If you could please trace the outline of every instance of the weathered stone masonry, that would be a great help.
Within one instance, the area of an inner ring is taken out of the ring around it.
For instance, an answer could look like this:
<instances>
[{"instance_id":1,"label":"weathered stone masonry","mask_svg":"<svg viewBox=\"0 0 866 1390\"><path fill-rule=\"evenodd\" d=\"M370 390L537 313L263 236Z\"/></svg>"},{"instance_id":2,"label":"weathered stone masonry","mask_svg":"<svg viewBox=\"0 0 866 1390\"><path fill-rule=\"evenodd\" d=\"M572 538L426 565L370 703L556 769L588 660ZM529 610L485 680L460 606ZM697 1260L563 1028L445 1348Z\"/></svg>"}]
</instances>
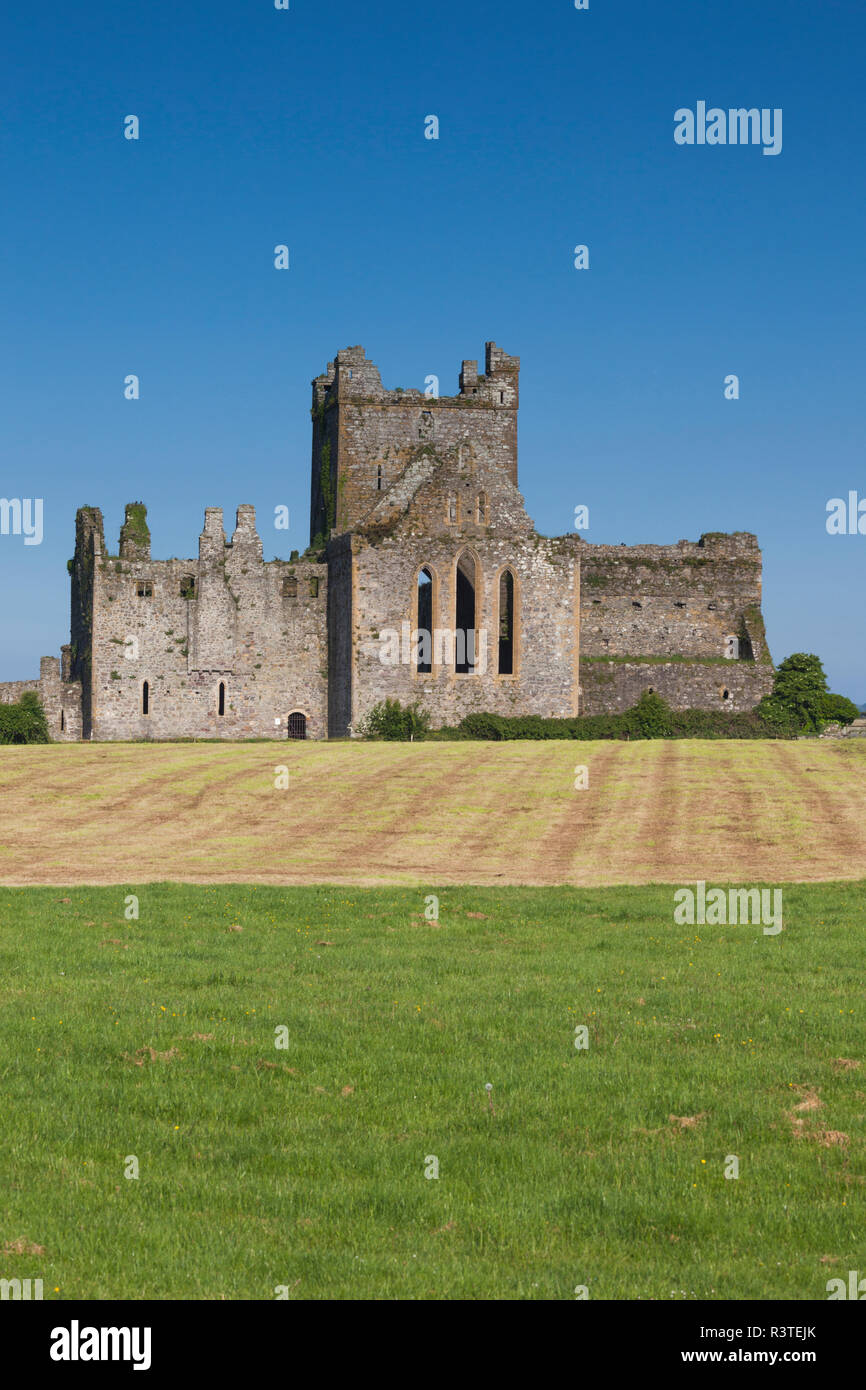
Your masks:
<instances>
[{"instance_id":1,"label":"weathered stone masonry","mask_svg":"<svg viewBox=\"0 0 866 1390\"><path fill-rule=\"evenodd\" d=\"M133 739L286 737L290 715L302 715L307 736L324 737L327 726L326 564L308 560L264 562L252 506L238 507L236 529L227 543L220 508L207 508L197 559L152 561L144 506L129 504L117 555L106 550L101 510L87 507L78 512L75 556L72 562L72 642L64 651L69 670L62 681L44 668L38 685L54 738ZM61 728L61 707L68 712Z\"/></svg>"},{"instance_id":2,"label":"weathered stone masonry","mask_svg":"<svg viewBox=\"0 0 866 1390\"><path fill-rule=\"evenodd\" d=\"M24 688L38 689L55 739L344 737L385 697L417 702L430 711L434 725L456 722L471 711L562 716L626 709L648 688L678 707L749 709L772 687L772 668L761 619L761 555L754 535L711 533L670 546L593 546L576 534L547 539L536 534L517 486L518 359L487 343L484 375L473 360L463 362L457 396L431 398L416 390L386 390L362 347L343 349L313 383L310 549L299 559L264 562L252 506L239 506L232 539L226 540L221 509L207 508L197 559L152 561L146 509L129 503L116 556L107 552L100 509L79 509L71 574L71 640L61 660L43 657L39 680L0 685L0 699L16 699ZM476 664L461 658L460 638L473 633Z\"/></svg>"}]
</instances>

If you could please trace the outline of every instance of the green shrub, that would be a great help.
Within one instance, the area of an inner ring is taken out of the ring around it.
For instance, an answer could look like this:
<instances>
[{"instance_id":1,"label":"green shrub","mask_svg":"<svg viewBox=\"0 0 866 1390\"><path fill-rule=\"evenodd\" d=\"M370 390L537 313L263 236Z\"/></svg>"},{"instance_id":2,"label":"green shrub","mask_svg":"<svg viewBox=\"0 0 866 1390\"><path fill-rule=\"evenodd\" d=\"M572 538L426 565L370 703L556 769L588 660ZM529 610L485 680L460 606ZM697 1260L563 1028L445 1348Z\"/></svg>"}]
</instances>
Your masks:
<instances>
[{"instance_id":1,"label":"green shrub","mask_svg":"<svg viewBox=\"0 0 866 1390\"><path fill-rule=\"evenodd\" d=\"M360 721L357 731L361 737L366 738L403 741L424 737L429 728L430 714L419 708L417 702L403 708L398 700L387 699L375 705L365 719Z\"/></svg>"},{"instance_id":2,"label":"green shrub","mask_svg":"<svg viewBox=\"0 0 866 1390\"><path fill-rule=\"evenodd\" d=\"M28 691L23 693L19 702L11 704L0 704L0 744L24 744L47 743L52 742L43 708L35 691Z\"/></svg>"},{"instance_id":3,"label":"green shrub","mask_svg":"<svg viewBox=\"0 0 866 1390\"><path fill-rule=\"evenodd\" d=\"M507 717L485 712L467 715L456 729L441 729L428 736L442 740L461 738L496 740L532 739L572 739L580 741L607 739L684 738L769 738L794 737L797 731L789 717L781 715L775 723L765 720L754 711L733 714L727 711L695 709L673 710L657 694L645 692L634 707L620 714L605 714L558 719L535 716Z\"/></svg>"},{"instance_id":4,"label":"green shrub","mask_svg":"<svg viewBox=\"0 0 866 1390\"><path fill-rule=\"evenodd\" d=\"M629 733L641 738L658 738L669 737L673 734L672 711L667 703L655 692L645 691L634 706L624 716Z\"/></svg>"},{"instance_id":5,"label":"green shrub","mask_svg":"<svg viewBox=\"0 0 866 1390\"><path fill-rule=\"evenodd\" d=\"M821 708L823 720L827 722L836 722L846 725L852 723L854 719L858 718L860 713L858 707L846 697L829 692L824 695Z\"/></svg>"},{"instance_id":6,"label":"green shrub","mask_svg":"<svg viewBox=\"0 0 866 1390\"><path fill-rule=\"evenodd\" d=\"M828 692L825 673L820 659L813 654L795 653L781 662L775 673L772 692L761 701L757 708L761 716L772 723L784 727L792 727L801 732L818 732L826 721L823 711Z\"/></svg>"},{"instance_id":7,"label":"green shrub","mask_svg":"<svg viewBox=\"0 0 866 1390\"><path fill-rule=\"evenodd\" d=\"M500 715L483 712L468 715L461 721L460 728L467 736L475 739L498 740L509 736L515 738L515 734L507 735L504 731L506 722ZM511 720L512 725L518 721Z\"/></svg>"}]
</instances>

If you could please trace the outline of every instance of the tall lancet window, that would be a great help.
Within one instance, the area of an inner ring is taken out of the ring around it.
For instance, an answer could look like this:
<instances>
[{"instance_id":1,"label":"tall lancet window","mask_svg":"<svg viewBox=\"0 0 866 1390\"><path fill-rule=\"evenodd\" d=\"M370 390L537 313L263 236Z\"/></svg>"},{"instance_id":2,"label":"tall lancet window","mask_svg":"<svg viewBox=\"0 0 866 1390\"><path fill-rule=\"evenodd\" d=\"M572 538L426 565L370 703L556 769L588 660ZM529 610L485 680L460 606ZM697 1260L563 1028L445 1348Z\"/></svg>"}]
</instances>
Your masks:
<instances>
[{"instance_id":1,"label":"tall lancet window","mask_svg":"<svg viewBox=\"0 0 866 1390\"><path fill-rule=\"evenodd\" d=\"M419 571L417 585L417 671L422 674L430 673L432 669L433 615L433 581L431 571L425 567Z\"/></svg>"},{"instance_id":2,"label":"tall lancet window","mask_svg":"<svg viewBox=\"0 0 866 1390\"><path fill-rule=\"evenodd\" d=\"M455 668L457 674L469 674L474 672L477 656L476 612L477 570L475 559L469 552L463 552L458 560L456 574Z\"/></svg>"},{"instance_id":3,"label":"tall lancet window","mask_svg":"<svg viewBox=\"0 0 866 1390\"><path fill-rule=\"evenodd\" d=\"M515 642L514 619L514 578L511 570L505 570L500 577L499 592L498 653L498 674L503 675L512 675L514 671L514 646Z\"/></svg>"}]
</instances>

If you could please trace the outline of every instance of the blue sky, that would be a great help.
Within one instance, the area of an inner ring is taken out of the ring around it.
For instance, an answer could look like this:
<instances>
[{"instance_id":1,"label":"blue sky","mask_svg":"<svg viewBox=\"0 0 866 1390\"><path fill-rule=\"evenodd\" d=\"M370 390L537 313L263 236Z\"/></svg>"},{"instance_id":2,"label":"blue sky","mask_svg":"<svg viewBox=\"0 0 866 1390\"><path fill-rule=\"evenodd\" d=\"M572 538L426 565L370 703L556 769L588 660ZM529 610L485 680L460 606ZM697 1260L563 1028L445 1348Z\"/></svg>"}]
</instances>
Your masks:
<instances>
[{"instance_id":1,"label":"blue sky","mask_svg":"<svg viewBox=\"0 0 866 1390\"><path fill-rule=\"evenodd\" d=\"M420 386L431 372L453 393L461 358L482 357L486 338L521 357L520 484L542 533L568 532L577 503L590 506L590 542L672 542L711 530L754 530L764 549L764 610L774 658L802 649L822 655L832 687L866 702L865 537L826 534L827 499L866 489L863 445L866 131L863 116L866 16L862 0L727 0L726 4L592 0L588 11L557 3L320 4L294 0L286 13L267 0L151 0L141 5L48 3L7 8L1 27L0 495L44 498L46 535L40 547L0 535L1 679L28 678L68 637L68 576L77 505L101 505L114 550L126 500L147 502L155 556L195 555L205 505L256 504L267 557L308 541L311 380L340 347L362 342L388 386ZM701 101L721 107L783 108L783 152L767 158L759 147L675 145L673 112ZM275 533L268 520L279 503L291 507L292 531ZM275 244L290 246L291 270L273 269ZM589 245L590 270L574 270L573 246ZM140 116L141 139L123 139L125 115ZM126 374L140 376L141 399L124 400ZM740 400L723 398L727 374L740 376ZM439 116L440 140L424 139L426 115Z\"/></svg>"}]
</instances>

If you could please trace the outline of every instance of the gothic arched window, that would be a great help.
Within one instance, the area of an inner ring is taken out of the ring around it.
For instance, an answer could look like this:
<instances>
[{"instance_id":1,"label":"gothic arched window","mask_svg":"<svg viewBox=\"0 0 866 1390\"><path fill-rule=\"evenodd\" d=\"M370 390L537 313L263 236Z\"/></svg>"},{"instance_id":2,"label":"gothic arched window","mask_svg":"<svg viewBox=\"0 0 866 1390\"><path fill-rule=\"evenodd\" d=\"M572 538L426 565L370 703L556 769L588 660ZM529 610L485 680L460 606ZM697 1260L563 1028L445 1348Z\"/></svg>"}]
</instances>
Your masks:
<instances>
[{"instance_id":1,"label":"gothic arched window","mask_svg":"<svg viewBox=\"0 0 866 1390\"><path fill-rule=\"evenodd\" d=\"M471 552L465 550L458 558L456 572L455 672L459 674L473 674L476 668L477 656L476 614L477 610L477 563Z\"/></svg>"},{"instance_id":2,"label":"gothic arched window","mask_svg":"<svg viewBox=\"0 0 866 1390\"><path fill-rule=\"evenodd\" d=\"M417 620L416 627L418 634L416 668L419 673L428 675L432 670L433 614L433 577L431 572L426 566L418 572L417 585Z\"/></svg>"},{"instance_id":3,"label":"gothic arched window","mask_svg":"<svg viewBox=\"0 0 866 1390\"><path fill-rule=\"evenodd\" d=\"M515 635L514 575L510 569L505 569L500 577L499 587L498 632L498 663L497 668L500 675L514 675Z\"/></svg>"}]
</instances>

